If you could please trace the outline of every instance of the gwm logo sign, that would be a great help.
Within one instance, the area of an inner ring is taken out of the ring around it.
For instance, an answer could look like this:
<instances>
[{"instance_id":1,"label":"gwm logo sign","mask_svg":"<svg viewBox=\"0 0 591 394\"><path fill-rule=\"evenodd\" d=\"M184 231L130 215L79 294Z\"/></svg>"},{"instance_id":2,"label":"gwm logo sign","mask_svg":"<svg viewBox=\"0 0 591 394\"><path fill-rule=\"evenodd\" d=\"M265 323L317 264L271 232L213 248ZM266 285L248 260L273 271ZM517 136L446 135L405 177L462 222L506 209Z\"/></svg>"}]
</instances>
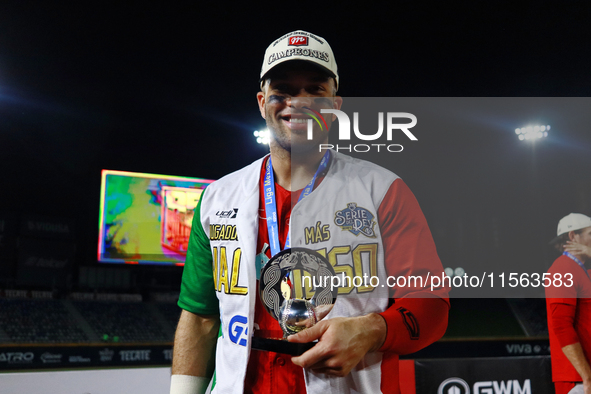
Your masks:
<instances>
[{"instance_id":1,"label":"gwm logo sign","mask_svg":"<svg viewBox=\"0 0 591 394\"><path fill-rule=\"evenodd\" d=\"M532 394L530 379L525 379L521 384L519 380L495 381L480 381L473 383L472 390L466 381L460 378L455 377L447 379L441 383L436 394Z\"/></svg>"}]
</instances>

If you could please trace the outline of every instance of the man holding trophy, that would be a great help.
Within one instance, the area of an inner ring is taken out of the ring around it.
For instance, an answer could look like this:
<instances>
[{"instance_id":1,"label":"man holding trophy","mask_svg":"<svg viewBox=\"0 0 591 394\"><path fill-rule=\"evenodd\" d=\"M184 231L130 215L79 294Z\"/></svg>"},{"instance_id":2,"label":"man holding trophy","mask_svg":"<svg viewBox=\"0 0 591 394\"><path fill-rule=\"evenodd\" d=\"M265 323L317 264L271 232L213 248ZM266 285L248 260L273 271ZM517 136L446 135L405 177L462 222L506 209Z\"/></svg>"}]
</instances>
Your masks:
<instances>
[{"instance_id":1,"label":"man holding trophy","mask_svg":"<svg viewBox=\"0 0 591 394\"><path fill-rule=\"evenodd\" d=\"M313 136L308 136L308 122L323 109L341 109L342 99L335 94L339 86L338 69L331 49L325 39L304 31L294 31L279 38L267 48L260 77L261 90L257 95L260 111L270 131L270 155L209 185L196 209L178 305L183 309L175 337L171 386L171 394L204 393L210 383L213 393L398 393L398 355L415 352L440 338L446 330L449 305L445 288L432 291L426 286L388 287L387 277L441 275L442 269L428 226L415 197L399 177L382 167L332 151L319 151L318 144L326 144L332 120L329 115L314 125Z\"/></svg>"}]
</instances>

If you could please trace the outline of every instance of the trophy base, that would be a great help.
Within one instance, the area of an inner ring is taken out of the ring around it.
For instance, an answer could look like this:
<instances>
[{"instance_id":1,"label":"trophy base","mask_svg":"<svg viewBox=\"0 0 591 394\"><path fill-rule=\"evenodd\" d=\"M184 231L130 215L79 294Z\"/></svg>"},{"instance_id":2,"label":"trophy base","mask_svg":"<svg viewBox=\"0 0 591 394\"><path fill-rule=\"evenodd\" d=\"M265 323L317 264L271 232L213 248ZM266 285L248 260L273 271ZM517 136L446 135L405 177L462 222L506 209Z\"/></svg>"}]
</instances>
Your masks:
<instances>
[{"instance_id":1,"label":"trophy base","mask_svg":"<svg viewBox=\"0 0 591 394\"><path fill-rule=\"evenodd\" d=\"M318 342L302 343L293 343L286 340L257 337L252 337L252 349L260 350L265 351L269 351L286 354L294 356L298 356L302 354L313 347Z\"/></svg>"}]
</instances>

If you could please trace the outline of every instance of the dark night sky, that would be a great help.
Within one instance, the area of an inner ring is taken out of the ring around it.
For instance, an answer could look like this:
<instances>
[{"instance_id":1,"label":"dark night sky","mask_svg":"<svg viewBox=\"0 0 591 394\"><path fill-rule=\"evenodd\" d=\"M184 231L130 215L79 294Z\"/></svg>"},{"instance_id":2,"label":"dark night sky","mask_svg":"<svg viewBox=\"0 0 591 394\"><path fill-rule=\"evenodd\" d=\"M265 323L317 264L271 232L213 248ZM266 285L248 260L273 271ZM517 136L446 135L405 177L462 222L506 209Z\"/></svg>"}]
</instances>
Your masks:
<instances>
[{"instance_id":1,"label":"dark night sky","mask_svg":"<svg viewBox=\"0 0 591 394\"><path fill-rule=\"evenodd\" d=\"M18 1L0 4L0 149L3 210L72 218L77 221L86 261L93 258L101 172L102 168L211 178L215 179L260 157L266 150L254 143L251 131L264 126L255 102L261 59L269 42L294 29L304 29L328 39L339 64L342 97L468 97L591 96L589 6L584 3L506 2L423 3L404 1L382 8L332 7L293 3L281 10L277 6L231 5L225 2L205 6L197 2L116 2L78 3ZM514 208L508 199L530 199L523 149L510 134L478 135L452 131L413 150L414 157L400 157L399 173L414 190L424 210L444 259L460 259L454 246L474 243L457 234L475 233L475 228L488 228L493 217L500 221L499 230L510 232L505 238L514 239L529 231L529 222L540 226L526 248L544 248L538 242L552 238L557 220L569 211L584 208L573 190L591 185L588 163L591 141L588 129L564 134L537 151L543 205L536 209ZM445 143L453 143L462 154L447 155ZM489 189L490 181L500 186ZM487 251L473 251L471 257Z\"/></svg>"}]
</instances>

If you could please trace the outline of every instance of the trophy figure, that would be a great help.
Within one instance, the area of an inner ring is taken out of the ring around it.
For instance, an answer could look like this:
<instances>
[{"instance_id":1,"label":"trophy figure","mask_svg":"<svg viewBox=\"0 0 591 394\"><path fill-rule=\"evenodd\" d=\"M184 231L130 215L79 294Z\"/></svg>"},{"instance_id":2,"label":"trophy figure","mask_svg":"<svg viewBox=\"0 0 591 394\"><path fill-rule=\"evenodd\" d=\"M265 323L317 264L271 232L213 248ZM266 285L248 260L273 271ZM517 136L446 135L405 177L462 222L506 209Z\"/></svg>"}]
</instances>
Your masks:
<instances>
[{"instance_id":1,"label":"trophy figure","mask_svg":"<svg viewBox=\"0 0 591 394\"><path fill-rule=\"evenodd\" d=\"M252 337L252 349L271 351L298 356L314 346L317 342L305 343L292 343L287 341L286 337L311 327L329 313L333 306L338 294L338 288L331 288L332 278L335 274L333 267L325 257L316 252L306 248L291 248L280 252L267 262L261 273L259 285L260 298L267 311L277 320L284 334L283 338L270 338ZM314 294L310 300L303 298L294 298L293 279L290 280L291 273L296 270L300 270L309 273L311 281L314 285Z\"/></svg>"}]
</instances>

